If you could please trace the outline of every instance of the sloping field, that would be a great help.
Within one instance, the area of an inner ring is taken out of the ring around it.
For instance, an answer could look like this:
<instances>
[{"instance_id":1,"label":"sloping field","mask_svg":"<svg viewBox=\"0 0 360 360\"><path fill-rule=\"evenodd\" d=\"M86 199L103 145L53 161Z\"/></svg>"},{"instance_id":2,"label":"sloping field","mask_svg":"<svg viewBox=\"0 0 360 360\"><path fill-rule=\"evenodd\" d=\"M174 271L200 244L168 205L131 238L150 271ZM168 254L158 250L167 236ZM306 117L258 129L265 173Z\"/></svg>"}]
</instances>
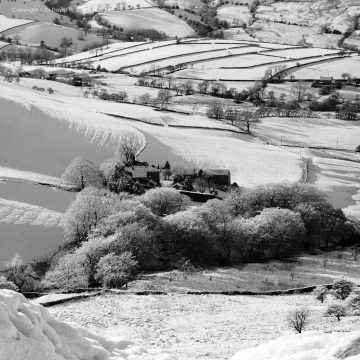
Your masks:
<instances>
[{"instance_id":1,"label":"sloping field","mask_svg":"<svg viewBox=\"0 0 360 360\"><path fill-rule=\"evenodd\" d=\"M320 79L321 76L326 76L332 77L336 79L342 79L341 75L345 72L349 73L354 77L360 77L360 57L354 57L340 59L336 61L332 62L327 62L306 66L298 70L294 69L293 73L297 79Z\"/></svg>"},{"instance_id":2,"label":"sloping field","mask_svg":"<svg viewBox=\"0 0 360 360\"><path fill-rule=\"evenodd\" d=\"M214 68L210 67L208 68L206 63L202 64L202 63L197 64L190 68L176 72L173 75L180 78L188 78L212 80L239 81L253 81L260 80L264 75L266 70L276 62L277 66L283 64L289 68L304 64L311 63L323 59L323 57L307 59L287 60L274 61L274 58L269 57L268 64L264 65L262 64L258 65L251 62L246 65L241 65L240 57L237 58L239 61L236 66L236 57L233 57L234 62L229 61L227 64L234 64L228 68L221 68L223 63L224 62L218 61L214 62L216 66L220 66L220 68ZM336 58L335 65L338 59ZM235 67L241 67L238 69Z\"/></svg>"},{"instance_id":3,"label":"sloping field","mask_svg":"<svg viewBox=\"0 0 360 360\"><path fill-rule=\"evenodd\" d=\"M0 222L0 236L1 242L0 265L12 258L17 253L21 255L25 261L47 255L59 247L63 242L63 233L61 227L49 227L26 224L16 224Z\"/></svg>"},{"instance_id":4,"label":"sloping field","mask_svg":"<svg viewBox=\"0 0 360 360\"><path fill-rule=\"evenodd\" d=\"M194 30L182 20L171 14L158 8L152 8L148 9L139 9L127 11L106 12L101 16L111 24L121 27L124 29L154 29L165 33L170 36L191 36L195 34Z\"/></svg>"},{"instance_id":5,"label":"sloping field","mask_svg":"<svg viewBox=\"0 0 360 360\"><path fill-rule=\"evenodd\" d=\"M14 201L24 203L38 207L45 208L57 212L64 212L72 201L75 200L76 194L75 192L66 191L42 185L27 183L12 182L0 182L0 197L4 200Z\"/></svg>"},{"instance_id":6,"label":"sloping field","mask_svg":"<svg viewBox=\"0 0 360 360\"><path fill-rule=\"evenodd\" d=\"M219 20L226 21L231 25L239 25L243 23L247 25L249 25L252 18L252 17L249 11L249 7L247 6L238 6L224 5L226 6L221 6L217 11L217 17Z\"/></svg>"},{"instance_id":7,"label":"sloping field","mask_svg":"<svg viewBox=\"0 0 360 360\"><path fill-rule=\"evenodd\" d=\"M43 1L39 0L16 0L12 1L0 1L0 14L7 16L9 18L14 18L35 20L47 22L52 22L55 18L60 16L58 13L53 12L45 5ZM62 16L64 16L62 17L66 18L66 14Z\"/></svg>"},{"instance_id":8,"label":"sloping field","mask_svg":"<svg viewBox=\"0 0 360 360\"><path fill-rule=\"evenodd\" d=\"M141 72L143 71L150 72L155 64L156 67L163 68L169 66L175 66L184 63L188 66L192 66L198 63L197 67L200 66L204 63L208 64L208 59L219 59L216 61L223 62L230 62L234 63L233 56L237 54L241 55L249 53L259 52L265 49L259 47L251 46L243 46L239 47L238 46L234 47L229 47L223 50L214 51L210 50L207 52L199 54L194 53L184 54L172 58L161 60L156 60L152 63L142 64L138 66L131 66L131 70L137 72ZM194 50L198 52L197 47L194 47ZM228 59L228 55L230 58Z\"/></svg>"},{"instance_id":9,"label":"sloping field","mask_svg":"<svg viewBox=\"0 0 360 360\"><path fill-rule=\"evenodd\" d=\"M287 59L299 59L309 57L318 57L326 55L337 55L338 51L338 50L325 49L321 48L296 48L298 49L293 49L279 50L267 52L266 54L276 56L283 57Z\"/></svg>"},{"instance_id":10,"label":"sloping field","mask_svg":"<svg viewBox=\"0 0 360 360\"><path fill-rule=\"evenodd\" d=\"M228 53L232 47L240 47L236 45L220 44L186 44L173 45L161 47L156 47L138 52L139 48L135 48L133 53L129 53L125 56L122 56L124 52L115 53L108 57L104 56L98 63L109 70L115 70L128 67L136 67L139 63L139 66L149 68L152 62L159 64L163 63L167 65L176 64L192 60L192 56L197 56L201 59L205 59L212 56L218 56L218 52L211 53L212 50L220 50L219 53L224 55ZM252 50L245 46L243 48L232 50L243 52ZM208 53L193 55L194 52L205 52L210 51ZM176 56L176 59L172 58L161 61L164 58L173 57ZM258 48L252 47L253 51L254 51ZM97 62L93 64L96 66Z\"/></svg>"},{"instance_id":11,"label":"sloping field","mask_svg":"<svg viewBox=\"0 0 360 360\"><path fill-rule=\"evenodd\" d=\"M284 44L303 45L307 44L316 47L332 48L336 49L338 41L342 39L342 35L330 34L321 34L317 28L305 26L292 25L281 23L277 23L259 20L246 29L260 41L266 41Z\"/></svg>"},{"instance_id":12,"label":"sloping field","mask_svg":"<svg viewBox=\"0 0 360 360\"><path fill-rule=\"evenodd\" d=\"M9 18L3 15L0 15L0 33L1 33L12 28L26 24L32 22L32 20L18 19L13 18ZM0 12L1 14L1 10Z\"/></svg>"},{"instance_id":13,"label":"sloping field","mask_svg":"<svg viewBox=\"0 0 360 360\"><path fill-rule=\"evenodd\" d=\"M360 6L358 0L339 0L335 7L332 1L325 0L307 2L309 1L295 2L276 2L269 5L260 6L256 14L256 18L263 20L282 21L309 26L319 27L323 25L328 26L331 31L336 30L340 31L343 33L347 31L353 27L352 19L357 15L360 15Z\"/></svg>"},{"instance_id":14,"label":"sloping field","mask_svg":"<svg viewBox=\"0 0 360 360\"><path fill-rule=\"evenodd\" d=\"M135 127L156 139L159 142L151 148L154 153L160 154L162 162L167 160L167 154L169 151L182 158L187 162L200 167L226 168L231 170L232 181L236 181L239 185L248 186L285 181L298 181L301 177L301 163L297 155L290 153L279 148L262 144L254 141L252 137L244 134L235 134L227 132L211 130L191 129L186 130L169 127L156 127L146 124L134 124ZM152 157L146 148L142 156L147 159ZM157 151L157 147L161 148L161 151Z\"/></svg>"},{"instance_id":15,"label":"sloping field","mask_svg":"<svg viewBox=\"0 0 360 360\"><path fill-rule=\"evenodd\" d=\"M309 182L314 184L325 192L330 202L336 207L342 208L345 214L350 217L360 220L360 185L359 181L360 173L360 164L358 156L353 156L339 152L333 151L328 151L308 150L303 152L310 164L309 167Z\"/></svg>"},{"instance_id":16,"label":"sloping field","mask_svg":"<svg viewBox=\"0 0 360 360\"><path fill-rule=\"evenodd\" d=\"M4 33L7 35L20 35L20 43L32 46L38 46L43 39L46 45L52 47L59 47L61 40L64 36L72 38L73 42L73 46L67 51L82 51L82 48L87 44L101 44L102 40L101 38L91 34L85 35L84 40L79 40L80 31L76 29L53 24L41 23L34 23L7 31Z\"/></svg>"},{"instance_id":17,"label":"sloping field","mask_svg":"<svg viewBox=\"0 0 360 360\"><path fill-rule=\"evenodd\" d=\"M9 43L0 41L0 49L1 49L9 45Z\"/></svg>"},{"instance_id":18,"label":"sloping field","mask_svg":"<svg viewBox=\"0 0 360 360\"><path fill-rule=\"evenodd\" d=\"M88 13L108 11L115 10L115 9L123 11L131 11L128 9L132 8L134 9L152 7L156 5L150 0L127 0L123 1L115 0L108 0L105 2L102 0L90 0L83 2L79 7L78 5L78 10L84 13Z\"/></svg>"},{"instance_id":19,"label":"sloping field","mask_svg":"<svg viewBox=\"0 0 360 360\"><path fill-rule=\"evenodd\" d=\"M354 151L360 140L360 122L354 121L347 121L324 117L320 118L283 118L271 117L269 118L264 118L254 131L256 135L266 140L271 140L278 144L289 145L308 146L327 147L343 149Z\"/></svg>"},{"instance_id":20,"label":"sloping field","mask_svg":"<svg viewBox=\"0 0 360 360\"><path fill-rule=\"evenodd\" d=\"M145 43L135 42L130 42L132 43L126 42L117 42L115 43L111 43L111 44L100 47L94 49L69 56L66 57L66 62L72 62L84 60L87 60L93 57L102 56L109 53L115 52L118 50L120 50L137 46ZM55 61L55 63L61 63L65 60L64 59L60 59Z\"/></svg>"}]
</instances>

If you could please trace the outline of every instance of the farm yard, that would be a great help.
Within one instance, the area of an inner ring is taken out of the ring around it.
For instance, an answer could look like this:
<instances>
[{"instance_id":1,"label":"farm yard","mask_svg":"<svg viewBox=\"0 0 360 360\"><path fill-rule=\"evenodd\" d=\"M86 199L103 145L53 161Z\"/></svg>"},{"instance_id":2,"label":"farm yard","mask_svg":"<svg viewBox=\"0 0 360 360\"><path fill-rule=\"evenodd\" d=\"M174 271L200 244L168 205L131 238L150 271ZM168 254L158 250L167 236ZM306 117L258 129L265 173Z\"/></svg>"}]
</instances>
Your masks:
<instances>
[{"instance_id":1,"label":"farm yard","mask_svg":"<svg viewBox=\"0 0 360 360\"><path fill-rule=\"evenodd\" d=\"M182 37L191 36L195 34L194 30L187 24L176 16L158 8L143 8L141 9L137 9L125 11L112 11L104 13L101 16L112 25L120 26L124 29L154 29L160 32L164 32L169 36L178 36Z\"/></svg>"}]
</instances>

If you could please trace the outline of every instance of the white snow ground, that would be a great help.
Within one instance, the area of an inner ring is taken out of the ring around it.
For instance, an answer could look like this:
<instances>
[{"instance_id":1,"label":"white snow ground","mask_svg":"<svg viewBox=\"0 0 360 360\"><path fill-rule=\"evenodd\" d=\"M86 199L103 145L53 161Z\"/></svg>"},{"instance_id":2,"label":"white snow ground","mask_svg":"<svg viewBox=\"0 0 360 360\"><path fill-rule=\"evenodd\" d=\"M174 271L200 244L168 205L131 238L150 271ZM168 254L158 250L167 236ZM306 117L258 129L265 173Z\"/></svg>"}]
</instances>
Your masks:
<instances>
[{"instance_id":1,"label":"white snow ground","mask_svg":"<svg viewBox=\"0 0 360 360\"><path fill-rule=\"evenodd\" d=\"M10 290L0 290L0 360L27 360L31 359L42 360L163 360L175 360L175 358L160 351L141 348L127 340L119 339L104 339L96 336L82 329L74 327L54 319L46 309L40 305L31 303L22 295Z\"/></svg>"}]
</instances>

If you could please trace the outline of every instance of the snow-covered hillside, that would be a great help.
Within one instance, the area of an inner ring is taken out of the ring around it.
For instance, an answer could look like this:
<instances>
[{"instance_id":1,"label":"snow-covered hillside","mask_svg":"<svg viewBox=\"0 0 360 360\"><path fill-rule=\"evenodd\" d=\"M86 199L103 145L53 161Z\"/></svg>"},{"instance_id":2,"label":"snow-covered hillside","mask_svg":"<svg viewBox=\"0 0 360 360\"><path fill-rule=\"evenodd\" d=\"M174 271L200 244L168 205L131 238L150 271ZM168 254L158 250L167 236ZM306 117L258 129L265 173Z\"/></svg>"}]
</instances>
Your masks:
<instances>
[{"instance_id":1,"label":"snow-covered hillside","mask_svg":"<svg viewBox=\"0 0 360 360\"><path fill-rule=\"evenodd\" d=\"M45 308L40 305L29 303L24 296L10 290L0 290L0 360L26 360L30 359L43 360L153 360L175 360L175 358L159 351L143 349L126 340L118 339L103 339L88 332L53 319Z\"/></svg>"}]
</instances>

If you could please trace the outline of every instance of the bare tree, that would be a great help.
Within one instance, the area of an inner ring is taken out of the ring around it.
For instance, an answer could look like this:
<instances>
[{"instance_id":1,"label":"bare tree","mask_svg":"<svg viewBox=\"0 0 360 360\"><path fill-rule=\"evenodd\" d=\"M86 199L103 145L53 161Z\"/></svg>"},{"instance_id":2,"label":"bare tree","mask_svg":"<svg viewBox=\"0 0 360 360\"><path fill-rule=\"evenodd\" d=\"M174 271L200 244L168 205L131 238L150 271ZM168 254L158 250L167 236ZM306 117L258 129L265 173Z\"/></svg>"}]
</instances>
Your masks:
<instances>
[{"instance_id":1,"label":"bare tree","mask_svg":"<svg viewBox=\"0 0 360 360\"><path fill-rule=\"evenodd\" d=\"M297 333L302 333L305 327L308 323L309 315L309 311L303 308L302 309L298 309L292 312L288 315L287 319L289 326L295 329Z\"/></svg>"},{"instance_id":2,"label":"bare tree","mask_svg":"<svg viewBox=\"0 0 360 360\"><path fill-rule=\"evenodd\" d=\"M172 97L171 92L168 90L160 90L157 95L157 100L160 104L160 108L161 110L164 106L164 105L169 103Z\"/></svg>"},{"instance_id":3,"label":"bare tree","mask_svg":"<svg viewBox=\"0 0 360 360\"><path fill-rule=\"evenodd\" d=\"M239 112L239 116L238 116L237 120L239 123L241 128L243 129L249 134L251 133L251 129L253 125L260 122L257 112L243 111L244 112Z\"/></svg>"},{"instance_id":4,"label":"bare tree","mask_svg":"<svg viewBox=\"0 0 360 360\"><path fill-rule=\"evenodd\" d=\"M131 162L134 163L141 150L143 146L143 142L141 140L136 134L130 133L125 133L121 138L117 147L116 152L115 150L116 157L121 158L127 163Z\"/></svg>"},{"instance_id":5,"label":"bare tree","mask_svg":"<svg viewBox=\"0 0 360 360\"><path fill-rule=\"evenodd\" d=\"M183 82L183 87L185 91L185 94L188 95L192 94L194 90L193 87L194 85L192 81L190 80L189 80L184 83Z\"/></svg>"},{"instance_id":6,"label":"bare tree","mask_svg":"<svg viewBox=\"0 0 360 360\"><path fill-rule=\"evenodd\" d=\"M292 94L296 97L297 101L299 102L303 101L304 98L307 92L307 90L306 85L302 82L298 82L292 86L291 89Z\"/></svg>"},{"instance_id":7,"label":"bare tree","mask_svg":"<svg viewBox=\"0 0 360 360\"><path fill-rule=\"evenodd\" d=\"M63 37L60 42L60 47L63 51L63 55L65 59L67 55L67 49L71 47L73 45L73 41L72 38L67 37Z\"/></svg>"},{"instance_id":8,"label":"bare tree","mask_svg":"<svg viewBox=\"0 0 360 360\"><path fill-rule=\"evenodd\" d=\"M176 79L172 76L170 75L165 78L165 79L168 86L169 91L172 87L172 85L175 80Z\"/></svg>"}]
</instances>

